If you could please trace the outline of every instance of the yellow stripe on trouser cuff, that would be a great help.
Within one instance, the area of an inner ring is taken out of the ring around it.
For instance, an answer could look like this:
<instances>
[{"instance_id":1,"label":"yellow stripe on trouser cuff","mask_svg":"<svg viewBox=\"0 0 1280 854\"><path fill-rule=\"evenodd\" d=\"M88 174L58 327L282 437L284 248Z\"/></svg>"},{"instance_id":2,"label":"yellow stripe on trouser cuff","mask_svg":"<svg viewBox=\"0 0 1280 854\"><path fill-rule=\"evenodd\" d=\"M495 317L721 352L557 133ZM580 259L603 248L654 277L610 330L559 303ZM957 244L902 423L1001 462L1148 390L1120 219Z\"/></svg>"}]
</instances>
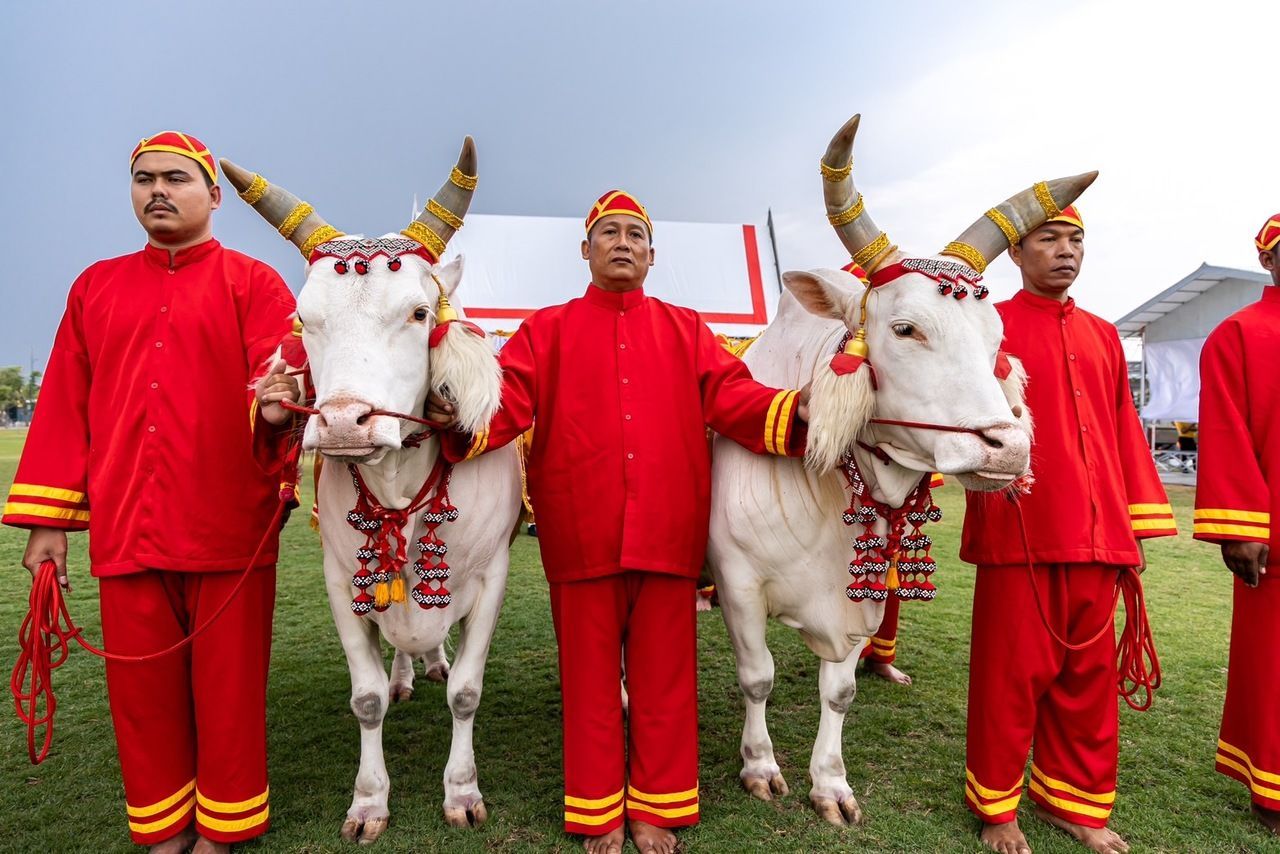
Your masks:
<instances>
[{"instance_id":1,"label":"yellow stripe on trouser cuff","mask_svg":"<svg viewBox=\"0 0 1280 854\"><path fill-rule=\"evenodd\" d=\"M787 450L793 411L799 392L791 391L784 401L779 413L775 442L776 454L785 455Z\"/></svg>"},{"instance_id":2,"label":"yellow stripe on trouser cuff","mask_svg":"<svg viewBox=\"0 0 1280 854\"><path fill-rule=\"evenodd\" d=\"M131 819L128 823L129 829L133 832L141 834L155 833L166 829L181 821L189 816L195 804L195 797L190 797L185 803L168 815L160 819L150 822L136 822Z\"/></svg>"},{"instance_id":3,"label":"yellow stripe on trouser cuff","mask_svg":"<svg viewBox=\"0 0 1280 854\"><path fill-rule=\"evenodd\" d=\"M1017 784L1006 790L996 790L988 788L979 783L973 773L968 769L966 769L966 780L982 798L989 800L1004 798L1020 791L1024 783L1020 776Z\"/></svg>"},{"instance_id":4,"label":"yellow stripe on trouser cuff","mask_svg":"<svg viewBox=\"0 0 1280 854\"><path fill-rule=\"evenodd\" d=\"M32 484L14 483L10 489L9 495L11 499L19 496L30 497L39 497L57 500L72 504L85 504L87 497L85 493L57 487L51 487Z\"/></svg>"},{"instance_id":5,"label":"yellow stripe on trouser cuff","mask_svg":"<svg viewBox=\"0 0 1280 854\"><path fill-rule=\"evenodd\" d=\"M253 828L263 824L269 819L269 806L265 806L260 812L242 819L230 820L217 819L197 808L196 813L197 823L201 826L216 831L227 833L233 833Z\"/></svg>"},{"instance_id":6,"label":"yellow stripe on trouser cuff","mask_svg":"<svg viewBox=\"0 0 1280 854\"><path fill-rule=\"evenodd\" d=\"M238 802L226 802L214 800L207 797L197 789L197 799L200 806L205 809L226 813L239 813L262 805L267 802L269 795L269 786L263 793L252 798Z\"/></svg>"},{"instance_id":7,"label":"yellow stripe on trouser cuff","mask_svg":"<svg viewBox=\"0 0 1280 854\"><path fill-rule=\"evenodd\" d=\"M1270 539L1270 531L1269 527L1216 524L1196 522L1192 531L1196 534L1216 534L1240 536L1268 540Z\"/></svg>"},{"instance_id":8,"label":"yellow stripe on trouser cuff","mask_svg":"<svg viewBox=\"0 0 1280 854\"><path fill-rule=\"evenodd\" d=\"M983 803L971 785L966 785L966 792L972 805L982 813L989 816L996 816L1016 809L1020 801L1021 796L1020 792L1008 798L988 804Z\"/></svg>"},{"instance_id":9,"label":"yellow stripe on trouser cuff","mask_svg":"<svg viewBox=\"0 0 1280 854\"><path fill-rule=\"evenodd\" d=\"M772 453L777 453L776 447L774 443L774 437L776 430L776 422L779 408L783 400L790 392L785 391L776 393L767 412L764 434L764 445L767 452Z\"/></svg>"},{"instance_id":10,"label":"yellow stripe on trouser cuff","mask_svg":"<svg viewBox=\"0 0 1280 854\"><path fill-rule=\"evenodd\" d=\"M1223 752L1219 751L1216 755L1217 763L1227 766L1237 771L1245 777L1247 786L1253 794L1273 800L1280 800L1280 789L1276 789L1265 786L1257 780L1251 769L1239 763Z\"/></svg>"},{"instance_id":11,"label":"yellow stripe on trouser cuff","mask_svg":"<svg viewBox=\"0 0 1280 854\"><path fill-rule=\"evenodd\" d=\"M1033 777L1037 777L1047 786L1097 803L1106 804L1114 803L1116 795L1114 789L1106 793L1096 794L1085 791L1063 781L1053 778L1046 774L1033 762L1031 766Z\"/></svg>"},{"instance_id":12,"label":"yellow stripe on trouser cuff","mask_svg":"<svg viewBox=\"0 0 1280 854\"><path fill-rule=\"evenodd\" d=\"M86 510L20 502L7 502L4 507L4 515L18 515L37 516L46 518L88 522L91 514Z\"/></svg>"},{"instance_id":13,"label":"yellow stripe on trouser cuff","mask_svg":"<svg viewBox=\"0 0 1280 854\"><path fill-rule=\"evenodd\" d=\"M592 799L580 798L566 795L564 799L565 806L576 807L582 809L598 809L611 806L621 801L625 790L621 788L617 793L602 798Z\"/></svg>"},{"instance_id":14,"label":"yellow stripe on trouser cuff","mask_svg":"<svg viewBox=\"0 0 1280 854\"><path fill-rule=\"evenodd\" d=\"M1130 504L1128 506L1130 515L1172 515L1172 509L1170 504Z\"/></svg>"},{"instance_id":15,"label":"yellow stripe on trouser cuff","mask_svg":"<svg viewBox=\"0 0 1280 854\"><path fill-rule=\"evenodd\" d=\"M576 813L566 810L564 814L564 821L567 823L573 823L590 826L596 826L604 824L620 816L623 811L623 807L620 803L617 807L605 813L598 815L588 815L580 813Z\"/></svg>"},{"instance_id":16,"label":"yellow stripe on trouser cuff","mask_svg":"<svg viewBox=\"0 0 1280 854\"><path fill-rule=\"evenodd\" d=\"M625 806L630 810L640 810L664 818L675 818L687 816L698 813L699 807L697 803L675 808L662 808L654 807L642 802L628 799Z\"/></svg>"},{"instance_id":17,"label":"yellow stripe on trouser cuff","mask_svg":"<svg viewBox=\"0 0 1280 854\"><path fill-rule=\"evenodd\" d=\"M1263 512L1243 511L1227 509L1197 509L1194 513L1194 519L1198 521L1214 519L1249 522L1264 525L1270 525L1270 512Z\"/></svg>"},{"instance_id":18,"label":"yellow stripe on trouser cuff","mask_svg":"<svg viewBox=\"0 0 1280 854\"><path fill-rule=\"evenodd\" d=\"M127 814L132 817L141 818L156 814L167 809L181 800L193 790L196 784L194 778L188 783L182 787L173 794L152 804L143 806L135 806L126 804Z\"/></svg>"},{"instance_id":19,"label":"yellow stripe on trouser cuff","mask_svg":"<svg viewBox=\"0 0 1280 854\"><path fill-rule=\"evenodd\" d=\"M475 435L469 448L465 459L469 460L483 453L487 447L489 436L489 430L483 429Z\"/></svg>"},{"instance_id":20,"label":"yellow stripe on trouser cuff","mask_svg":"<svg viewBox=\"0 0 1280 854\"><path fill-rule=\"evenodd\" d=\"M1255 767L1246 753L1242 750L1219 739L1218 745L1219 751L1224 751L1237 757L1245 762L1248 766L1250 775L1259 779L1274 783L1280 784L1280 774L1260 770Z\"/></svg>"},{"instance_id":21,"label":"yellow stripe on trouser cuff","mask_svg":"<svg viewBox=\"0 0 1280 854\"><path fill-rule=\"evenodd\" d=\"M638 790L631 786L627 786L628 797L653 803L673 803L687 800L698 797L699 790L697 786L685 791L665 794L651 794Z\"/></svg>"},{"instance_id":22,"label":"yellow stripe on trouser cuff","mask_svg":"<svg viewBox=\"0 0 1280 854\"><path fill-rule=\"evenodd\" d=\"M1131 519L1132 530L1137 531L1152 530L1175 529L1176 525L1175 521L1172 516L1163 518L1143 519Z\"/></svg>"},{"instance_id":23,"label":"yellow stripe on trouser cuff","mask_svg":"<svg viewBox=\"0 0 1280 854\"><path fill-rule=\"evenodd\" d=\"M1030 790L1049 804L1066 812L1097 818L1105 819L1109 817L1111 809L1084 804L1052 796L1034 777L1030 784Z\"/></svg>"}]
</instances>

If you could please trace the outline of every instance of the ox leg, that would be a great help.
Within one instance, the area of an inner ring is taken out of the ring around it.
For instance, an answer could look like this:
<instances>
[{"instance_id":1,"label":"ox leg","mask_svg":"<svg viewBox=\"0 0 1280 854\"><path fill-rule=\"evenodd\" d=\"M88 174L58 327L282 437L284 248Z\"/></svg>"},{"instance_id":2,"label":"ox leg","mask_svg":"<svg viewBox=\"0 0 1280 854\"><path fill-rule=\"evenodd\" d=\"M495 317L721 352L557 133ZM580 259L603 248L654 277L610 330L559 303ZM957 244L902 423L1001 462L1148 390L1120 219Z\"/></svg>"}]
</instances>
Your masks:
<instances>
[{"instance_id":1,"label":"ox leg","mask_svg":"<svg viewBox=\"0 0 1280 854\"><path fill-rule=\"evenodd\" d=\"M444 644L425 653L422 657L427 679L433 682L446 683L449 673L449 664Z\"/></svg>"},{"instance_id":2,"label":"ox leg","mask_svg":"<svg viewBox=\"0 0 1280 854\"><path fill-rule=\"evenodd\" d=\"M368 844L376 840L389 824L388 802L390 785L383 754L382 725L389 701L389 680L384 666L378 628L374 623L352 614L344 601L332 607L338 632L346 655L352 683L351 707L359 723L361 743L361 753L352 802L341 830L343 839Z\"/></svg>"},{"instance_id":3,"label":"ox leg","mask_svg":"<svg viewBox=\"0 0 1280 854\"><path fill-rule=\"evenodd\" d=\"M788 794L789 789L777 763L766 721L766 706L773 687L774 661L766 643L767 616L762 596L733 596L728 589L721 589L722 610L735 652L738 678L745 704L745 717L740 749L744 764L740 776L743 786L752 796L765 801Z\"/></svg>"},{"instance_id":4,"label":"ox leg","mask_svg":"<svg viewBox=\"0 0 1280 854\"><path fill-rule=\"evenodd\" d=\"M389 689L390 701L394 703L411 700L414 689L414 669L413 658L407 653L397 649L394 655L391 669Z\"/></svg>"},{"instance_id":5,"label":"ox leg","mask_svg":"<svg viewBox=\"0 0 1280 854\"><path fill-rule=\"evenodd\" d=\"M818 731L810 761L810 776L812 784L810 800L821 817L833 825L858 824L861 820L861 810L848 782L842 752L842 735L845 716L856 694L856 670L862 643L844 661L836 662L822 660L820 664L819 683L822 706Z\"/></svg>"},{"instance_id":6,"label":"ox leg","mask_svg":"<svg viewBox=\"0 0 1280 854\"><path fill-rule=\"evenodd\" d=\"M479 786L473 746L474 719L482 694L484 671L490 644L500 611L505 587L501 580L506 573L488 573L487 578L500 580L486 584L471 612L462 619L455 660L447 678L447 700L453 719L451 748L444 772L444 815L448 824L457 827L479 826L487 819L487 811ZM499 559L507 560L505 551Z\"/></svg>"}]
</instances>

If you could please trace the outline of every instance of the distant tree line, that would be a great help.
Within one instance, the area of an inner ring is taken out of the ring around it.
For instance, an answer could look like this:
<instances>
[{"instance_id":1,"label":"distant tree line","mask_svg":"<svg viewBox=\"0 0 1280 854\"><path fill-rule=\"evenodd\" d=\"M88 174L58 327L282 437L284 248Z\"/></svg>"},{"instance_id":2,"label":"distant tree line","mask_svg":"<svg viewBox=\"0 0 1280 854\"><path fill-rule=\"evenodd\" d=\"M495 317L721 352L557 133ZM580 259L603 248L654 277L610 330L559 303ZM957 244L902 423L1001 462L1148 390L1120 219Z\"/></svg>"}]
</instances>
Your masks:
<instances>
[{"instance_id":1,"label":"distant tree line","mask_svg":"<svg viewBox=\"0 0 1280 854\"><path fill-rule=\"evenodd\" d=\"M29 420L38 394L43 373L35 370L26 375L19 366L0 367L0 426Z\"/></svg>"}]
</instances>

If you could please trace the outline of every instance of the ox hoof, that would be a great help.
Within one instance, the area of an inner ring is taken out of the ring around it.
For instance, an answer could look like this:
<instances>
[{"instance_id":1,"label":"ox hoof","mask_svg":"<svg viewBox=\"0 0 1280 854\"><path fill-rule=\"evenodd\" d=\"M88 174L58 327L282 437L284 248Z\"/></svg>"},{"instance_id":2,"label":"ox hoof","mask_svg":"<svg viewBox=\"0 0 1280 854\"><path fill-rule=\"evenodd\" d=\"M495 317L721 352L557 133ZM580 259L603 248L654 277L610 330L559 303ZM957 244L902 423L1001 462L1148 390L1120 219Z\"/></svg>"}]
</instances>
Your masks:
<instances>
[{"instance_id":1,"label":"ox hoof","mask_svg":"<svg viewBox=\"0 0 1280 854\"><path fill-rule=\"evenodd\" d=\"M752 796L763 801L770 801L777 797L783 797L789 794L789 788L782 774L778 772L768 777L756 776L742 777L742 783L747 792Z\"/></svg>"},{"instance_id":2,"label":"ox hoof","mask_svg":"<svg viewBox=\"0 0 1280 854\"><path fill-rule=\"evenodd\" d=\"M449 675L449 668L447 664L443 663L437 663L429 666L426 670L425 677L430 681L438 683L446 683Z\"/></svg>"},{"instance_id":3,"label":"ox hoof","mask_svg":"<svg viewBox=\"0 0 1280 854\"><path fill-rule=\"evenodd\" d=\"M811 800L818 815L830 824L837 826L858 825L862 820L862 812L856 798L851 794L838 801L831 798L811 795Z\"/></svg>"},{"instance_id":4,"label":"ox hoof","mask_svg":"<svg viewBox=\"0 0 1280 854\"><path fill-rule=\"evenodd\" d=\"M394 686L390 689L389 696L392 703L406 702L411 700L414 692L413 685L401 685L399 686Z\"/></svg>"},{"instance_id":5,"label":"ox hoof","mask_svg":"<svg viewBox=\"0 0 1280 854\"><path fill-rule=\"evenodd\" d=\"M367 818L349 817L344 821L341 830L341 837L348 842L357 842L362 845L368 845L376 841L389 824L389 816Z\"/></svg>"},{"instance_id":6,"label":"ox hoof","mask_svg":"<svg viewBox=\"0 0 1280 854\"><path fill-rule=\"evenodd\" d=\"M460 828L477 827L483 824L487 819L487 810L483 800L478 800L469 807L444 807L445 821L452 827Z\"/></svg>"}]
</instances>

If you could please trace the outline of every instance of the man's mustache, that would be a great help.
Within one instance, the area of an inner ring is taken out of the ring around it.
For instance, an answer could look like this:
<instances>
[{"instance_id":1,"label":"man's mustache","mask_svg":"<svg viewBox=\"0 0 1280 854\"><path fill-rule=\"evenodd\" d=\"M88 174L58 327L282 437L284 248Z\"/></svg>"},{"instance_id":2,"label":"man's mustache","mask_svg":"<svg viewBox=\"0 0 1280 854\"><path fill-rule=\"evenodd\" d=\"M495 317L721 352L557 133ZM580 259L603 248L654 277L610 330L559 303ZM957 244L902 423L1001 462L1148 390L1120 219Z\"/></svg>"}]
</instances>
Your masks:
<instances>
[{"instance_id":1,"label":"man's mustache","mask_svg":"<svg viewBox=\"0 0 1280 854\"><path fill-rule=\"evenodd\" d=\"M144 208L144 212L150 212L158 207L168 211L176 213L176 207L164 200L160 199L156 199L151 202Z\"/></svg>"}]
</instances>

